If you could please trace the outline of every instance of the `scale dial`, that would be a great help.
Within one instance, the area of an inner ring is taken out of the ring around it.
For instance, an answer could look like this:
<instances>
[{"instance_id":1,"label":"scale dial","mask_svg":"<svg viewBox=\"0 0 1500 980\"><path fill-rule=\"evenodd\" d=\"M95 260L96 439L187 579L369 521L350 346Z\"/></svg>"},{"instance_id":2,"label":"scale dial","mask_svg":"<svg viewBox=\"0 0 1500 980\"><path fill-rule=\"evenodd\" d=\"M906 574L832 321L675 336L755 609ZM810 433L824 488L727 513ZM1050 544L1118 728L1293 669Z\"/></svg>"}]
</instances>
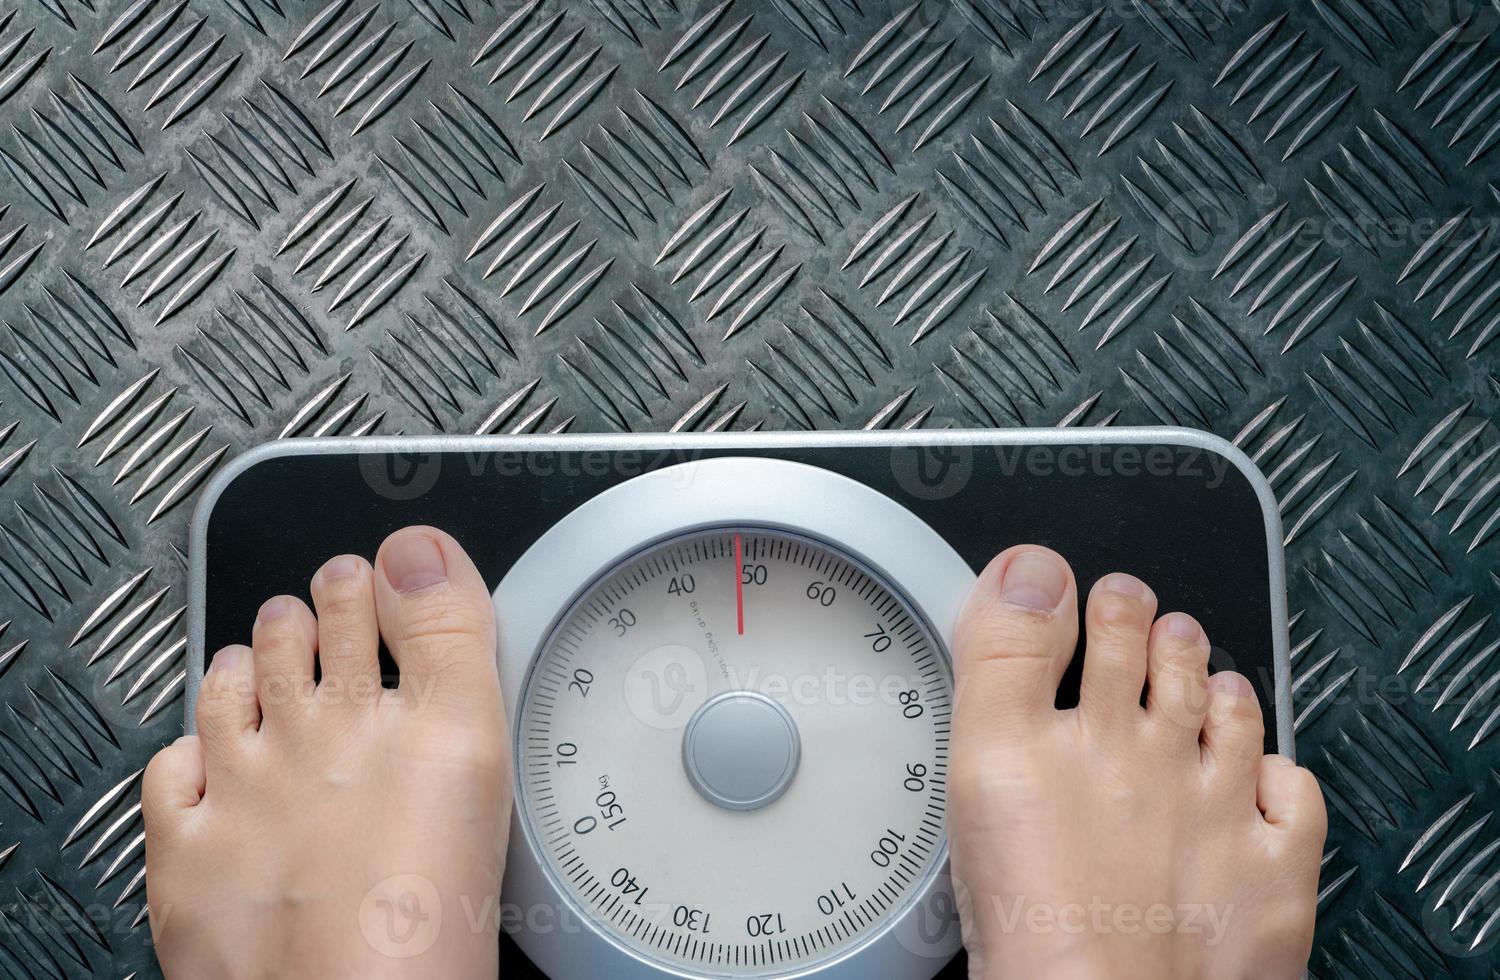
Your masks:
<instances>
[{"instance_id":1,"label":"scale dial","mask_svg":"<svg viewBox=\"0 0 1500 980\"><path fill-rule=\"evenodd\" d=\"M910 511L861 483L819 468L775 459L729 456L667 466L627 480L579 505L528 548L496 589L500 674L516 750L517 806L503 890L506 926L529 957L553 980L764 977L833 980L930 980L960 947L959 922L946 870L945 789L953 686L946 645L975 574L950 546Z\"/></svg>"},{"instance_id":2,"label":"scale dial","mask_svg":"<svg viewBox=\"0 0 1500 980\"><path fill-rule=\"evenodd\" d=\"M539 655L523 698L518 770L522 783L521 809L553 875L579 905L618 941L670 966L720 976L758 976L799 970L839 953L885 926L931 875L943 852L952 681L941 643L908 599L878 573L830 543L772 528L720 526L677 535L629 556L591 584L564 614Z\"/></svg>"}]
</instances>

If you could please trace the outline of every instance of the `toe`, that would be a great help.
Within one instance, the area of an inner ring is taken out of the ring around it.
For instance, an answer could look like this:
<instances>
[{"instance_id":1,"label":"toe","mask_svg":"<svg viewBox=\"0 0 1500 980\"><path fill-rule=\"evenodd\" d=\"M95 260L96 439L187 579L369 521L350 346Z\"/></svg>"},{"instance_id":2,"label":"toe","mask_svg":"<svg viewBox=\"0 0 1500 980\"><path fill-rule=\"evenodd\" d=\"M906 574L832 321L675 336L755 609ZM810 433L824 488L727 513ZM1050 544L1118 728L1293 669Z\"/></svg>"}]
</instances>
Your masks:
<instances>
[{"instance_id":1,"label":"toe","mask_svg":"<svg viewBox=\"0 0 1500 980\"><path fill-rule=\"evenodd\" d=\"M1195 618L1182 613L1171 613L1160 618L1152 628L1148 643L1148 710L1153 719L1170 732L1182 736L1189 745L1201 729L1208 703L1207 687L1210 646L1205 632Z\"/></svg>"},{"instance_id":2,"label":"toe","mask_svg":"<svg viewBox=\"0 0 1500 980\"><path fill-rule=\"evenodd\" d=\"M309 701L313 688L315 653L317 648L318 630L316 619L302 600L285 595L272 598L262 605L252 630L256 684L263 716L273 718L280 714L292 714Z\"/></svg>"},{"instance_id":3,"label":"toe","mask_svg":"<svg viewBox=\"0 0 1500 980\"><path fill-rule=\"evenodd\" d=\"M1139 578L1123 573L1113 573L1099 580L1090 591L1085 618L1087 633L1086 648L1080 691L1080 709L1087 721L1104 722L1140 716L1140 703L1147 676L1147 643L1157 604L1154 593Z\"/></svg>"},{"instance_id":4,"label":"toe","mask_svg":"<svg viewBox=\"0 0 1500 980\"><path fill-rule=\"evenodd\" d=\"M318 693L320 700L329 703L367 703L367 696L378 694L380 683L378 650L379 636L373 586L373 574L369 563L357 556L345 555L330 560L321 567L310 583L318 630L318 661L321 671Z\"/></svg>"},{"instance_id":5,"label":"toe","mask_svg":"<svg viewBox=\"0 0 1500 980\"><path fill-rule=\"evenodd\" d=\"M434 528L418 526L397 531L384 541L376 558L375 594L380 630L401 673L401 688L421 697L441 691L443 698L468 702L478 693L488 697L498 689L493 612L491 594L470 558L451 536Z\"/></svg>"},{"instance_id":6,"label":"toe","mask_svg":"<svg viewBox=\"0 0 1500 980\"><path fill-rule=\"evenodd\" d=\"M1077 590L1072 570L1059 554L1042 547L1027 545L1008 549L991 562L979 578L961 614L955 633L954 655L959 695L956 707L956 743L963 739L962 730L973 725L977 737L1009 724L1023 724L1055 706L1057 688L1077 643Z\"/></svg>"},{"instance_id":7,"label":"toe","mask_svg":"<svg viewBox=\"0 0 1500 980\"><path fill-rule=\"evenodd\" d=\"M1306 842L1320 851L1327 831L1327 818L1324 800L1317 781L1310 771L1297 765L1285 755L1265 755L1261 761L1257 786L1257 804L1267 823L1300 842Z\"/></svg>"},{"instance_id":8,"label":"toe","mask_svg":"<svg viewBox=\"0 0 1500 980\"><path fill-rule=\"evenodd\" d=\"M1260 760L1263 754L1264 728L1260 706L1249 679L1236 672L1222 671L1211 676L1207 682L1208 705L1200 738L1203 759L1215 784L1224 787L1226 792L1237 793L1241 787L1253 784L1258 775Z\"/></svg>"},{"instance_id":9,"label":"toe","mask_svg":"<svg viewBox=\"0 0 1500 980\"><path fill-rule=\"evenodd\" d=\"M170 827L182 814L199 804L205 790L206 774L203 752L198 737L184 736L157 752L148 765L143 778L141 804L148 834Z\"/></svg>"},{"instance_id":10,"label":"toe","mask_svg":"<svg viewBox=\"0 0 1500 980\"><path fill-rule=\"evenodd\" d=\"M235 750L245 739L256 732L261 722L261 713L256 689L255 670L252 650L248 647L237 645L223 648L215 654L203 678L195 713L196 725L205 755L212 756Z\"/></svg>"}]
</instances>

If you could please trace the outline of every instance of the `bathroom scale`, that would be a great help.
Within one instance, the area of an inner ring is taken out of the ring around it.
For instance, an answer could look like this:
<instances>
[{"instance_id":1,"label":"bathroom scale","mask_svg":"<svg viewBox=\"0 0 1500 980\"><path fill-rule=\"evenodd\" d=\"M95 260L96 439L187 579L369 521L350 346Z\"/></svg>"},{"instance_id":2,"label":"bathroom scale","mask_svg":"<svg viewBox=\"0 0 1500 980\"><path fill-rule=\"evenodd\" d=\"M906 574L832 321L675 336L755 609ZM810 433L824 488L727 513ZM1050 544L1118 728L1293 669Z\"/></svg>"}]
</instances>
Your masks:
<instances>
[{"instance_id":1,"label":"bathroom scale","mask_svg":"<svg viewBox=\"0 0 1500 980\"><path fill-rule=\"evenodd\" d=\"M954 688L948 648L959 609L977 574L997 552L1017 543L1043 543L1068 557L1083 593L1108 571L1129 571L1151 584L1163 610L1191 611L1213 641L1212 669L1238 669L1254 683L1267 719L1266 751L1293 752L1281 522L1270 486L1240 449L1210 434L1178 429L1025 430L297 439L262 445L227 464L207 489L191 522L188 723L210 651L246 640L260 602L276 593L302 594L325 559L346 551L371 556L388 533L415 522L445 528L470 552L492 590L499 624L499 667L514 745L517 801L502 899L502 967L509 977L636 979L728 977L907 980L966 977L953 889L947 876L946 777ZM1060 689L1059 706L1077 703L1078 659Z\"/></svg>"}]
</instances>

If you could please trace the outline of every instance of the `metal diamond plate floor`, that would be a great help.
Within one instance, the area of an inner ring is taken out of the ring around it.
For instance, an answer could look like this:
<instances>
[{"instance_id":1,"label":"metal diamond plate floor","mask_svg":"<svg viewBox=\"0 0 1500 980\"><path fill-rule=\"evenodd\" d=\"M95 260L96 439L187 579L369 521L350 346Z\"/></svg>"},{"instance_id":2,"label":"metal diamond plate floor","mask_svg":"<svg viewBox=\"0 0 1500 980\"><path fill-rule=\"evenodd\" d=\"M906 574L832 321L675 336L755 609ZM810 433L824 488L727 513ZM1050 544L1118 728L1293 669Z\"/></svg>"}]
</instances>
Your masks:
<instances>
[{"instance_id":1,"label":"metal diamond plate floor","mask_svg":"<svg viewBox=\"0 0 1500 980\"><path fill-rule=\"evenodd\" d=\"M1279 494L1290 555L1297 727L1301 753L1322 779L1332 817L1313 970L1317 977L1495 977L1500 914L1500 623L1492 618L1500 591L1500 3L1429 0L624 0L0 0L0 749L0 969L17 976L155 975L144 918L139 776L151 752L179 732L183 692L185 527L196 492L230 455L267 438L319 434L1166 423L1202 426L1234 439L1264 467Z\"/></svg>"}]
</instances>

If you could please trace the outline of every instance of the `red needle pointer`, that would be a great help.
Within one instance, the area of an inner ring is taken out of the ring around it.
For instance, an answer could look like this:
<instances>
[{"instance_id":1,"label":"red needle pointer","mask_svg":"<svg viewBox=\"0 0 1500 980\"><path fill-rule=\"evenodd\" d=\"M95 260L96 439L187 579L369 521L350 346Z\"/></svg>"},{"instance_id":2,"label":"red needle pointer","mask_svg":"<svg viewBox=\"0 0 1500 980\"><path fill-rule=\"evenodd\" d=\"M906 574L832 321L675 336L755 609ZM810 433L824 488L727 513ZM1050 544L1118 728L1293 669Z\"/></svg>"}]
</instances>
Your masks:
<instances>
[{"instance_id":1,"label":"red needle pointer","mask_svg":"<svg viewBox=\"0 0 1500 980\"><path fill-rule=\"evenodd\" d=\"M737 610L737 622L739 635L744 635L744 606L742 550L741 534L737 533L734 538L735 582Z\"/></svg>"}]
</instances>

